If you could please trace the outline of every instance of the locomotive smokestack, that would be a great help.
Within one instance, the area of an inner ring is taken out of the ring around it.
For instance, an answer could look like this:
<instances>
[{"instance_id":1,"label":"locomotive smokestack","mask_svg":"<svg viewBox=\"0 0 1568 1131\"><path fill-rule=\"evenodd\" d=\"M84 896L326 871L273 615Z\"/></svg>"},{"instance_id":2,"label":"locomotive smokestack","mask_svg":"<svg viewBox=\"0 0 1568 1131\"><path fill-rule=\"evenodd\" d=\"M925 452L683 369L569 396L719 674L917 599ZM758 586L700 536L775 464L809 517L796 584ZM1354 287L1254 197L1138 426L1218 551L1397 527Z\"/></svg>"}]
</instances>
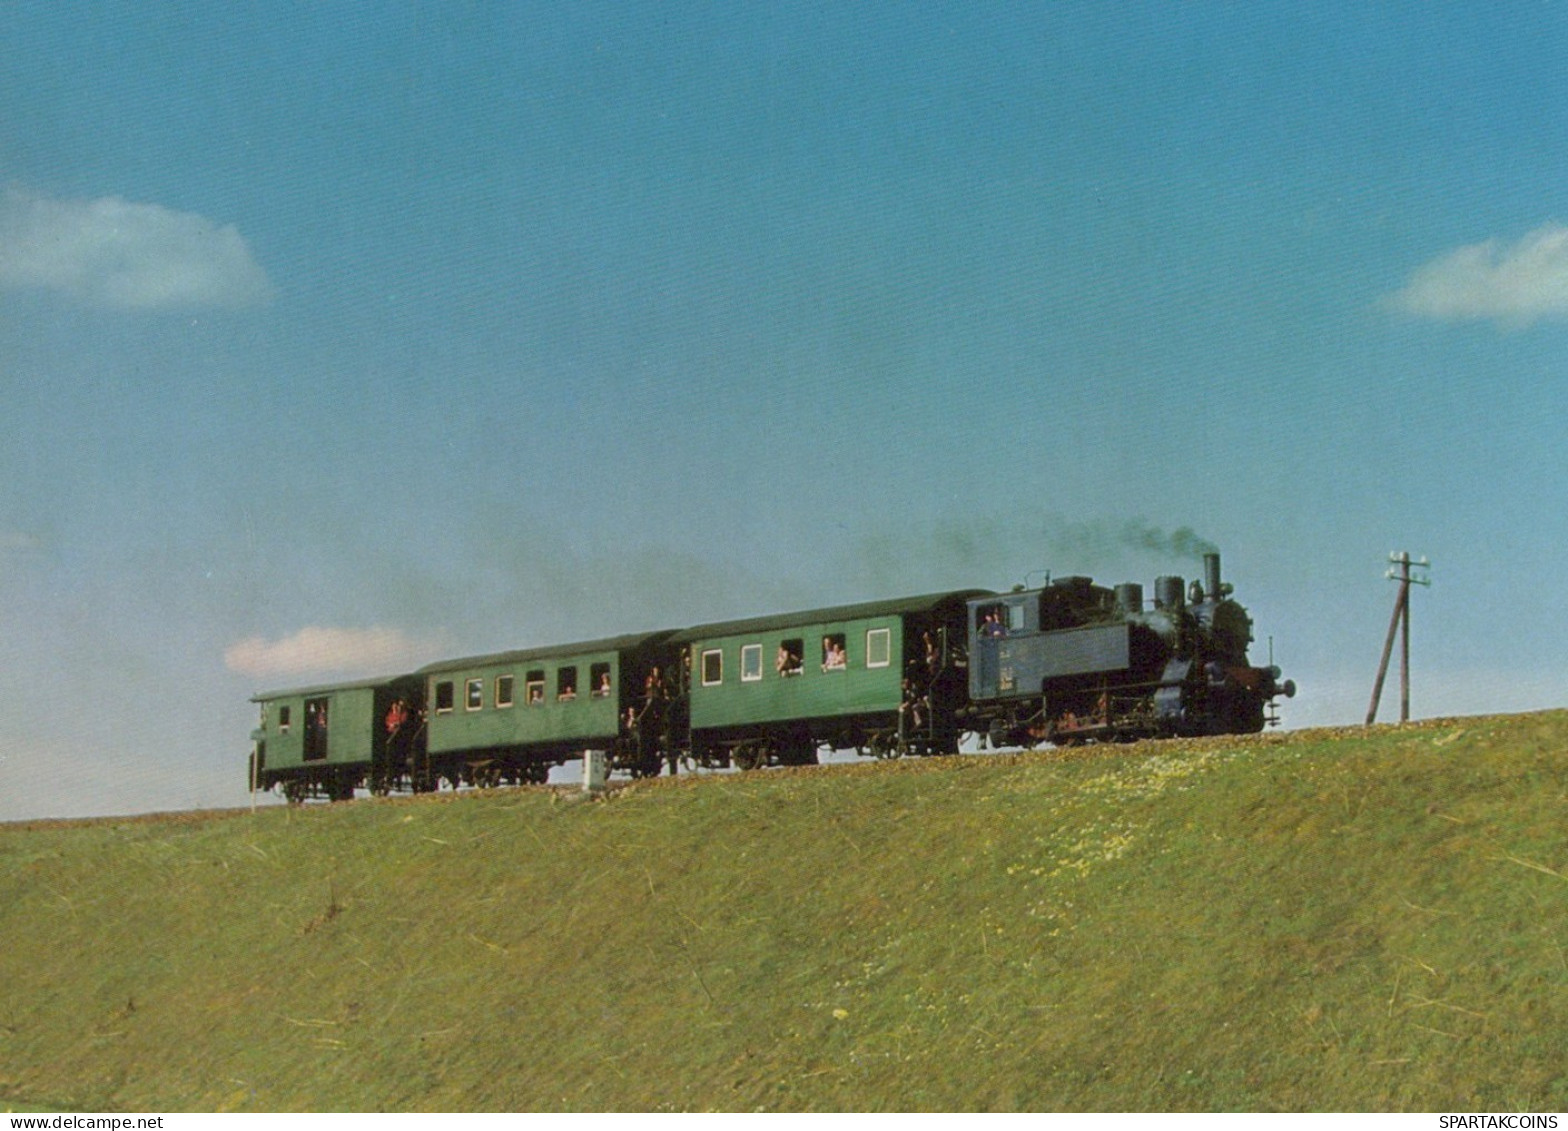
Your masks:
<instances>
[{"instance_id":1,"label":"locomotive smokestack","mask_svg":"<svg viewBox=\"0 0 1568 1131\"><path fill-rule=\"evenodd\" d=\"M1222 598L1221 582L1220 554L1216 552L1208 552L1203 555L1207 591L1210 599L1217 602Z\"/></svg>"}]
</instances>

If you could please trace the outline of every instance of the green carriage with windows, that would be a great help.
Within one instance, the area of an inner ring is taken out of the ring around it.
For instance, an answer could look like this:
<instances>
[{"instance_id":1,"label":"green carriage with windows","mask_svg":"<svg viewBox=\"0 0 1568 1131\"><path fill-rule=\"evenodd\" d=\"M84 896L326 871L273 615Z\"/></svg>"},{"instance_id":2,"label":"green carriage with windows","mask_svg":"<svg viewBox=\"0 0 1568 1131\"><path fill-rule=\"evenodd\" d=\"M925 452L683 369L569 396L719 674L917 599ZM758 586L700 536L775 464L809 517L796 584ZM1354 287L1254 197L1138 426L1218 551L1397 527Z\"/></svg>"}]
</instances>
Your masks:
<instances>
[{"instance_id":1,"label":"green carriage with windows","mask_svg":"<svg viewBox=\"0 0 1568 1131\"><path fill-rule=\"evenodd\" d=\"M490 785L546 781L550 768L582 756L586 750L607 750L615 766L637 774L656 773L659 766L647 703L660 700L667 673L678 664L679 655L667 645L668 632L629 635L591 642L511 651L435 663L420 670L427 711L426 764L421 768L420 785L429 789L443 779L453 784ZM656 685L661 693L649 696Z\"/></svg>"},{"instance_id":2,"label":"green carriage with windows","mask_svg":"<svg viewBox=\"0 0 1568 1131\"><path fill-rule=\"evenodd\" d=\"M420 739L417 729L421 680L414 676L398 676L256 694L251 701L260 705L260 724L252 733L251 785L254 790L279 788L291 803L317 796L339 801L352 797L356 787L382 793L394 788L412 760L412 750Z\"/></svg>"},{"instance_id":3,"label":"green carriage with windows","mask_svg":"<svg viewBox=\"0 0 1568 1131\"><path fill-rule=\"evenodd\" d=\"M690 754L697 765L751 768L769 764L815 764L819 748L868 750L880 756L956 752L960 735L957 716L965 686L965 601L985 591L967 590L706 625L676 633L670 641L684 650L689 679Z\"/></svg>"}]
</instances>

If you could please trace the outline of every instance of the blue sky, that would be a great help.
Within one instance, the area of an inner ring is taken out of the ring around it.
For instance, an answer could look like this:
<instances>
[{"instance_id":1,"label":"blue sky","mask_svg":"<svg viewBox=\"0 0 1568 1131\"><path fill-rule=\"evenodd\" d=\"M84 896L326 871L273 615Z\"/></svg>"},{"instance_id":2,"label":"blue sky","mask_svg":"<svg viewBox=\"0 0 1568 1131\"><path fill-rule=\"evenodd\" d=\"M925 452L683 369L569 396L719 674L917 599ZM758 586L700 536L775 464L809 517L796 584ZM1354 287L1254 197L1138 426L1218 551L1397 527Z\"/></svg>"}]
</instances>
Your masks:
<instances>
[{"instance_id":1,"label":"blue sky","mask_svg":"<svg viewBox=\"0 0 1568 1131\"><path fill-rule=\"evenodd\" d=\"M1178 532L1215 543L1267 649L1301 686L1286 725L1349 724L1363 717L1395 590L1382 576L1390 549L1431 556L1434 586L1414 595L1414 713L1429 716L1561 705L1568 669L1557 552L1568 540L1561 420L1568 338L1568 10L1554 5L1056 5L282 4L11 4L0 45L0 728L0 819L242 804L254 690L409 669L443 657L951 587L1005 587L1047 569L1112 582L1199 573Z\"/></svg>"}]
</instances>

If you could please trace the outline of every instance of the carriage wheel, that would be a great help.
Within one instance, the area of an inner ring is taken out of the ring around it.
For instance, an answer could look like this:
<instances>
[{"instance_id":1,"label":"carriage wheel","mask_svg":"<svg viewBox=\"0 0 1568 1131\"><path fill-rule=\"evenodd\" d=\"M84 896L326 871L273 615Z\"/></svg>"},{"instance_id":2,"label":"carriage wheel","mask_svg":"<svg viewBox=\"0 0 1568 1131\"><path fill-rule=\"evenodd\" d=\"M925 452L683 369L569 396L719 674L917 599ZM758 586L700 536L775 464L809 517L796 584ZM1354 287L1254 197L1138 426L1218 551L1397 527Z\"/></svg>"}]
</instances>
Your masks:
<instances>
[{"instance_id":1,"label":"carriage wheel","mask_svg":"<svg viewBox=\"0 0 1568 1131\"><path fill-rule=\"evenodd\" d=\"M636 754L625 763L633 779L657 777L662 769L663 763L657 751Z\"/></svg>"},{"instance_id":2,"label":"carriage wheel","mask_svg":"<svg viewBox=\"0 0 1568 1131\"><path fill-rule=\"evenodd\" d=\"M779 760L783 765L794 766L817 765L820 761L817 744L808 736L793 738L785 744L779 753Z\"/></svg>"}]
</instances>

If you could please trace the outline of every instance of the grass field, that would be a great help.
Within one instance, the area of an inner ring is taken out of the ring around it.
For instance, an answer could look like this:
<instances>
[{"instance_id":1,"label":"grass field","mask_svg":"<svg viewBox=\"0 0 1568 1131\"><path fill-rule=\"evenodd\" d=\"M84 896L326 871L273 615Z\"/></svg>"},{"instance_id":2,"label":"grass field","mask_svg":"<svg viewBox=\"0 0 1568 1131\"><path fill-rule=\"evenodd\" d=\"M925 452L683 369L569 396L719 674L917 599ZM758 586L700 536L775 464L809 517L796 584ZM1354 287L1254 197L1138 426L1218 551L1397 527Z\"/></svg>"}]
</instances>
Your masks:
<instances>
[{"instance_id":1,"label":"grass field","mask_svg":"<svg viewBox=\"0 0 1568 1131\"><path fill-rule=\"evenodd\" d=\"M544 788L221 814L0 827L0 1103L93 1110L825 1110L1564 1110L1568 1096L1568 712L1055 752L832 767L638 783L591 802Z\"/></svg>"}]
</instances>

